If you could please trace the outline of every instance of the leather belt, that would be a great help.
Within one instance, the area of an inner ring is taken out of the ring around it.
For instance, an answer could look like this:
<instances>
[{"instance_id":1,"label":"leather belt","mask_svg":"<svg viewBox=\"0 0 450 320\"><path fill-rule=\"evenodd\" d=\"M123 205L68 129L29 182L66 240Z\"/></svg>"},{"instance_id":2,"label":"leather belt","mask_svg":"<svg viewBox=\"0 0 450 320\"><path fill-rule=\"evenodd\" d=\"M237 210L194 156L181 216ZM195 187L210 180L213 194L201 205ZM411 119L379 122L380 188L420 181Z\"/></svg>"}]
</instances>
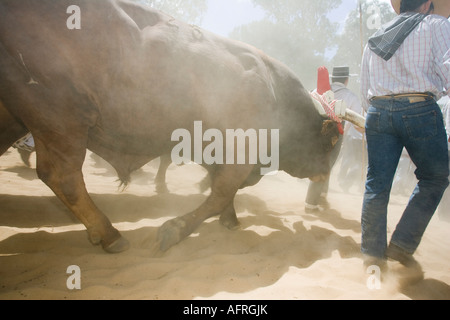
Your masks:
<instances>
[{"instance_id":1,"label":"leather belt","mask_svg":"<svg viewBox=\"0 0 450 320\"><path fill-rule=\"evenodd\" d=\"M411 103L423 102L431 99L435 99L435 98L434 94L427 92L423 93L414 93L394 94L390 95L378 96L373 97L370 99L371 101L376 100L390 100L409 99L410 104Z\"/></svg>"}]
</instances>

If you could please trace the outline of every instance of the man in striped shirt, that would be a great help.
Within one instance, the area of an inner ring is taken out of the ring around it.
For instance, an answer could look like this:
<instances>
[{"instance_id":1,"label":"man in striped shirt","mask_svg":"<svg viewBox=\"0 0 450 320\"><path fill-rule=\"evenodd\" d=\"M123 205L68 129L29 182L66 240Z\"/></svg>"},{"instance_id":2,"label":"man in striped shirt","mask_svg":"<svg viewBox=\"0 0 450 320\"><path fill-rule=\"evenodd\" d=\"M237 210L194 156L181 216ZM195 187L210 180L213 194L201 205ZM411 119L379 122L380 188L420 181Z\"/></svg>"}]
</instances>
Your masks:
<instances>
[{"instance_id":1,"label":"man in striped shirt","mask_svg":"<svg viewBox=\"0 0 450 320\"><path fill-rule=\"evenodd\" d=\"M444 127L442 113L436 101L450 92L450 23L446 18L433 13L433 5L431 0L401 0L399 16L383 27L370 39L363 56L361 77L362 105L367 112L366 131L368 154L368 170L362 212L362 239L361 250L365 257L365 265L377 264L385 267L386 257L395 260L422 273L420 266L413 256L448 184L449 171L446 133ZM419 181L395 230L388 246L387 237L387 211L392 183L403 148L407 150L416 167L416 176Z\"/></svg>"}]
</instances>

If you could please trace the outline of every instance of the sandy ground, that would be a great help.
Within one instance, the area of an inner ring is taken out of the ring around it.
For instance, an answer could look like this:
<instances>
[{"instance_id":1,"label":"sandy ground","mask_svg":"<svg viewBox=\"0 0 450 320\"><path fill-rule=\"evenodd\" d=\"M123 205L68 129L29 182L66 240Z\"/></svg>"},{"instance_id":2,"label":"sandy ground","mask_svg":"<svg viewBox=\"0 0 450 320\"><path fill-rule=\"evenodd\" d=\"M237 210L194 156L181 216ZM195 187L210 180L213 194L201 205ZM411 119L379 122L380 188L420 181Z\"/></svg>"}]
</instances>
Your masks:
<instances>
[{"instance_id":1,"label":"sandy ground","mask_svg":"<svg viewBox=\"0 0 450 320\"><path fill-rule=\"evenodd\" d=\"M97 166L88 153L83 170L88 190L97 204L131 243L131 250L117 255L110 255L89 243L85 229L37 177L34 169L25 167L15 149L11 150L0 159L0 299L215 299L234 300L349 299L450 299L450 224L434 217L415 256L425 272L424 280L411 284L401 285L402 274L394 262L389 262L390 271L382 277L381 288L374 288L378 278L363 268L360 252L360 217L362 194L354 189L348 194L342 193L333 174L329 198L333 208L316 214L304 213L304 201L308 181L294 178L284 173L266 177L257 185L240 191L235 202L242 228L236 231L227 230L214 218L205 221L194 234L163 254L151 249L159 227L167 220L196 208L206 197L209 191L199 194L198 183L207 173L198 165L170 166L167 177L170 194L156 194L153 182L157 169L157 161L150 163L134 175L133 183L124 191L120 192L116 176L108 168ZM393 230L407 201L406 196L393 196L389 210L389 232ZM81 289L69 290L67 283L74 274L67 272L68 266L77 265L80 271Z\"/></svg>"}]
</instances>

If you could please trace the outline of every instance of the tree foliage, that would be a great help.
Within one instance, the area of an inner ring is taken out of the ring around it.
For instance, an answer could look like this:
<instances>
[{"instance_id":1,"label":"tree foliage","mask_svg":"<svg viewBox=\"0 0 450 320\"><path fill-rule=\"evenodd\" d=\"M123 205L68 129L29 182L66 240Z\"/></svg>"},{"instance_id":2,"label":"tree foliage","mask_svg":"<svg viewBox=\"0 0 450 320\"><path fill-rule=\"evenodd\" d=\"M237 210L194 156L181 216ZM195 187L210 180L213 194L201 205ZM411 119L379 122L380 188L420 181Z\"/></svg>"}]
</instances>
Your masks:
<instances>
[{"instance_id":1,"label":"tree foliage","mask_svg":"<svg viewBox=\"0 0 450 320\"><path fill-rule=\"evenodd\" d=\"M329 47L337 36L338 25L330 20L327 14L340 5L342 0L317 0L308 2L295 0L276 1L266 0L253 0L254 4L265 10L266 14L265 19L237 28L232 32L231 37L251 44L284 63L298 75L307 89L313 89L316 84L317 68L326 61L326 54Z\"/></svg>"},{"instance_id":2,"label":"tree foliage","mask_svg":"<svg viewBox=\"0 0 450 320\"><path fill-rule=\"evenodd\" d=\"M362 54L364 48L368 41L369 37L375 33L382 25L390 21L396 15L390 5L379 0L363 0L360 2L361 8L358 7L350 12L346 20L342 33L338 35L336 40L337 46L337 51L331 61L330 65L345 65L349 66L352 73L360 74ZM349 86L355 93L359 93L359 78L355 78L356 81L351 81ZM361 10L362 16L360 15Z\"/></svg>"},{"instance_id":3,"label":"tree foliage","mask_svg":"<svg viewBox=\"0 0 450 320\"><path fill-rule=\"evenodd\" d=\"M253 0L254 4L264 9L267 14L264 19L237 28L231 33L231 37L251 44L262 50L271 56L283 62L297 74L307 89L312 89L316 87L317 67L324 65L331 71L334 65L349 65L353 73L359 73L362 48L371 34L383 24L389 21L395 14L389 5L379 0L362 0L355 2L355 8L348 14L343 29L342 22L332 22L333 10L337 8L342 4L342 0L322 0L310 1L286 0L282 1L264 0ZM359 2L361 4L362 20L360 16Z\"/></svg>"}]
</instances>

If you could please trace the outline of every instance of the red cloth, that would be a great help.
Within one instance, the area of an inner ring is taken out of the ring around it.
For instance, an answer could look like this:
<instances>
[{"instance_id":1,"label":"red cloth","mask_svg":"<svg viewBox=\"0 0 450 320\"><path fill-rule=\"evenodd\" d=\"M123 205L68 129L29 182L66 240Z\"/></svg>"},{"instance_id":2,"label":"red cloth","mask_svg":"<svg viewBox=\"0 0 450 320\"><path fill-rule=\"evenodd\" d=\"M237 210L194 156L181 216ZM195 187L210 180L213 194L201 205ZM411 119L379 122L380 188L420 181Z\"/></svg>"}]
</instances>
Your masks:
<instances>
[{"instance_id":1,"label":"red cloth","mask_svg":"<svg viewBox=\"0 0 450 320\"><path fill-rule=\"evenodd\" d=\"M317 91L319 95L323 95L323 94L331 89L329 73L328 69L324 66L322 66L318 68L318 74Z\"/></svg>"},{"instance_id":2,"label":"red cloth","mask_svg":"<svg viewBox=\"0 0 450 320\"><path fill-rule=\"evenodd\" d=\"M329 118L337 122L339 131L343 136L344 132L341 119L336 116L334 112L334 107L335 101L333 101L329 104L323 99L322 95L326 92L331 90L329 71L325 66L318 67L318 75L317 88L316 90L319 96L312 94L312 97L321 103L323 107Z\"/></svg>"},{"instance_id":3,"label":"red cloth","mask_svg":"<svg viewBox=\"0 0 450 320\"><path fill-rule=\"evenodd\" d=\"M338 125L338 129L341 135L345 134L344 133L343 125L342 124L342 120L335 114L334 109L336 101L336 100L331 101L331 103L329 103L325 100L323 96L318 94L318 92L311 92L311 97L319 102L323 106L324 110L329 118L334 121L336 121Z\"/></svg>"}]
</instances>

